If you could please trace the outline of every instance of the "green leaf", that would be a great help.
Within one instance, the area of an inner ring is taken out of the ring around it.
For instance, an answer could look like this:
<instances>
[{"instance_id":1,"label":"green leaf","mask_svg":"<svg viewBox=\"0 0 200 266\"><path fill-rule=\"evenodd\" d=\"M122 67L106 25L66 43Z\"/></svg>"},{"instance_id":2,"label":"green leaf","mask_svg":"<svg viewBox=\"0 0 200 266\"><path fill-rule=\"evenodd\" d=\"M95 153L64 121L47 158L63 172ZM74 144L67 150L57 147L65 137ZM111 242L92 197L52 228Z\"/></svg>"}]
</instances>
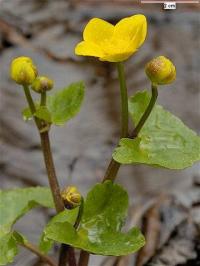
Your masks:
<instances>
[{"instance_id":1,"label":"green leaf","mask_svg":"<svg viewBox=\"0 0 200 266\"><path fill-rule=\"evenodd\" d=\"M26 238L20 233L16 231L12 231L14 232L12 234L16 242L20 244L26 244L28 242Z\"/></svg>"},{"instance_id":2,"label":"green leaf","mask_svg":"<svg viewBox=\"0 0 200 266\"><path fill-rule=\"evenodd\" d=\"M60 90L54 94L47 97L47 106L40 106L38 102L35 102L36 111L34 115L35 116L50 123L60 126L75 116L79 111L84 98L84 84L81 82L76 82L78 83L73 83L67 87L61 90ZM31 112L29 107L26 107L22 112L23 119L26 121L32 120L33 116Z\"/></svg>"},{"instance_id":3,"label":"green leaf","mask_svg":"<svg viewBox=\"0 0 200 266\"><path fill-rule=\"evenodd\" d=\"M126 191L120 186L109 181L104 183L95 185L92 190L88 194L84 206L83 214L80 225L77 231L74 229L73 224L66 221L58 222L50 222L45 229L45 234L47 238L79 248L95 254L119 256L129 254L135 252L145 244L145 241L143 236L137 228L133 228L126 233L121 232L121 229L124 224L128 206L128 196Z\"/></svg>"},{"instance_id":4,"label":"green leaf","mask_svg":"<svg viewBox=\"0 0 200 266\"><path fill-rule=\"evenodd\" d=\"M55 223L62 223L67 222L73 225L74 225L75 222L78 214L78 208L76 208L72 210L67 210L67 209L55 216L54 216L48 224L48 226ZM40 239L39 248L42 252L46 254L52 248L54 241L46 237L46 231L44 230L43 234L42 234Z\"/></svg>"},{"instance_id":5,"label":"green leaf","mask_svg":"<svg viewBox=\"0 0 200 266\"><path fill-rule=\"evenodd\" d=\"M33 119L33 116L29 107L27 107L23 109L22 112L22 116L24 121L29 121Z\"/></svg>"},{"instance_id":6,"label":"green leaf","mask_svg":"<svg viewBox=\"0 0 200 266\"><path fill-rule=\"evenodd\" d=\"M40 187L35 187L31 188L26 188L3 191L0 191L0 214L1 212L0 219L0 237L10 232L13 224L22 216L31 209L36 206L41 205L49 208L54 207L54 205L51 193L49 189L50 188Z\"/></svg>"},{"instance_id":7,"label":"green leaf","mask_svg":"<svg viewBox=\"0 0 200 266\"><path fill-rule=\"evenodd\" d=\"M155 105L153 110L141 131L140 132L138 137L134 139L125 138L120 140L119 147L113 152L113 159L122 164L139 163L172 169L183 169L188 167L200 159L200 137L196 135L197 134L183 124L181 120L169 112L165 110L159 105ZM137 124L145 110L150 100L150 95L145 91L143 92L139 92L129 100L129 111L134 123Z\"/></svg>"},{"instance_id":8,"label":"green leaf","mask_svg":"<svg viewBox=\"0 0 200 266\"><path fill-rule=\"evenodd\" d=\"M13 237L12 233L9 233L0 238L0 265L5 265L12 262L15 255L16 256L18 252L18 250L15 238Z\"/></svg>"},{"instance_id":9,"label":"green leaf","mask_svg":"<svg viewBox=\"0 0 200 266\"><path fill-rule=\"evenodd\" d=\"M51 123L51 114L46 106L39 106L35 113L35 116L43 120L49 122L47 123Z\"/></svg>"},{"instance_id":10,"label":"green leaf","mask_svg":"<svg viewBox=\"0 0 200 266\"><path fill-rule=\"evenodd\" d=\"M27 242L27 241L24 236L19 233L15 231L7 234L6 234L0 238L0 265L5 265L12 262L14 258L17 254L18 253L18 249L17 245L18 243L22 244Z\"/></svg>"},{"instance_id":11,"label":"green leaf","mask_svg":"<svg viewBox=\"0 0 200 266\"><path fill-rule=\"evenodd\" d=\"M75 116L79 111L82 102L84 97L84 86L82 82L77 82L79 83L73 83L68 87L55 93L54 95L48 97L47 100L47 107L51 114L52 123L56 125L62 125L67 121Z\"/></svg>"}]
</instances>

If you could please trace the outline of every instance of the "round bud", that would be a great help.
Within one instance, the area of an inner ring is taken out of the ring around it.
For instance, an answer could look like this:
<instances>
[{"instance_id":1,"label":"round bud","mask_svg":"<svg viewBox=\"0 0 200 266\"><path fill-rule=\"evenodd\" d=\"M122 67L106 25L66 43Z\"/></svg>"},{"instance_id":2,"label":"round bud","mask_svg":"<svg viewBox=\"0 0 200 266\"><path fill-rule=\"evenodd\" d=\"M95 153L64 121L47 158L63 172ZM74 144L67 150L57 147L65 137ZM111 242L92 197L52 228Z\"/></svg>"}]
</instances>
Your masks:
<instances>
[{"instance_id":1,"label":"round bud","mask_svg":"<svg viewBox=\"0 0 200 266\"><path fill-rule=\"evenodd\" d=\"M77 207L80 206L82 197L80 193L76 187L74 186L69 186L65 188L64 188L61 193L61 196L63 200L65 207L69 209L72 209Z\"/></svg>"},{"instance_id":2,"label":"round bud","mask_svg":"<svg viewBox=\"0 0 200 266\"><path fill-rule=\"evenodd\" d=\"M11 62L10 71L11 78L17 83L21 85L30 85L34 81L37 76L37 69L30 57L17 57Z\"/></svg>"},{"instance_id":3,"label":"round bud","mask_svg":"<svg viewBox=\"0 0 200 266\"><path fill-rule=\"evenodd\" d=\"M163 85L172 83L175 80L176 76L176 69L172 62L170 60L163 56L160 56L156 58L151 60L150 62L146 64L145 71L148 77L151 81L153 83L159 85Z\"/></svg>"},{"instance_id":4,"label":"round bud","mask_svg":"<svg viewBox=\"0 0 200 266\"><path fill-rule=\"evenodd\" d=\"M53 81L47 77L43 76L40 76L36 78L32 84L31 88L35 91L35 92L40 93L51 90L53 87Z\"/></svg>"}]
</instances>

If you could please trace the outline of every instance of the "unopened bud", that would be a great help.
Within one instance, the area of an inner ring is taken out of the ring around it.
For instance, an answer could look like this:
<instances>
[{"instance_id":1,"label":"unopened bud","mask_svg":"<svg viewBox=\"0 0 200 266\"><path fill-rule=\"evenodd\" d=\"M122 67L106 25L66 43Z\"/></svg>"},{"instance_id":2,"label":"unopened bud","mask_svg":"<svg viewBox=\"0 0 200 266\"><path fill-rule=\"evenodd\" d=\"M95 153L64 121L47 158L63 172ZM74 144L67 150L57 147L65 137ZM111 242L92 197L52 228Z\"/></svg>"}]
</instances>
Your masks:
<instances>
[{"instance_id":1,"label":"unopened bud","mask_svg":"<svg viewBox=\"0 0 200 266\"><path fill-rule=\"evenodd\" d=\"M17 83L21 85L31 85L37 76L37 69L30 57L17 57L11 62L10 73L12 79Z\"/></svg>"},{"instance_id":2,"label":"unopened bud","mask_svg":"<svg viewBox=\"0 0 200 266\"><path fill-rule=\"evenodd\" d=\"M40 76L36 78L32 84L31 88L35 91L35 92L40 93L50 90L53 88L53 81L47 77L43 76Z\"/></svg>"},{"instance_id":3,"label":"unopened bud","mask_svg":"<svg viewBox=\"0 0 200 266\"><path fill-rule=\"evenodd\" d=\"M65 188L64 188L61 193L61 196L63 200L64 204L66 208L71 209L78 207L81 203L82 196L81 195L77 188L74 186L69 186Z\"/></svg>"},{"instance_id":4,"label":"unopened bud","mask_svg":"<svg viewBox=\"0 0 200 266\"><path fill-rule=\"evenodd\" d=\"M172 83L175 80L176 76L176 69L172 62L170 60L163 56L156 57L158 58L153 59L148 63L147 64L145 68L145 71L148 77L151 81L153 83L159 85L163 85Z\"/></svg>"}]
</instances>

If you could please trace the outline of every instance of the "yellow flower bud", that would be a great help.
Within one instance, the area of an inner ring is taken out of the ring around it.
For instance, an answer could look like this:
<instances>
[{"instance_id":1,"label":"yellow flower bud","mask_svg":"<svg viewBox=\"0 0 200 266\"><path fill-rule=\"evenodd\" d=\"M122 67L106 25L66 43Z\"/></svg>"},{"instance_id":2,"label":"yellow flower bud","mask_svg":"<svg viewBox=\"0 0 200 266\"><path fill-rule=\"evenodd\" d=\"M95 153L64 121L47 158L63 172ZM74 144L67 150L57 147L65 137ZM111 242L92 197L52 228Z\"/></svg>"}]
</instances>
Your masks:
<instances>
[{"instance_id":1,"label":"yellow flower bud","mask_svg":"<svg viewBox=\"0 0 200 266\"><path fill-rule=\"evenodd\" d=\"M170 60L163 56L156 57L158 58L153 59L148 63L147 64L145 68L145 71L148 77L151 81L153 83L159 85L163 85L172 83L175 80L176 76L176 69L172 62Z\"/></svg>"},{"instance_id":2,"label":"yellow flower bud","mask_svg":"<svg viewBox=\"0 0 200 266\"><path fill-rule=\"evenodd\" d=\"M74 186L69 186L65 188L64 188L62 192L61 191L61 196L62 198L66 208L71 209L78 207L81 203L82 196L81 195L77 188Z\"/></svg>"},{"instance_id":3,"label":"yellow flower bud","mask_svg":"<svg viewBox=\"0 0 200 266\"><path fill-rule=\"evenodd\" d=\"M11 62L10 73L12 79L17 83L21 85L30 85L35 79L37 75L37 69L30 57L17 57Z\"/></svg>"},{"instance_id":4,"label":"yellow flower bud","mask_svg":"<svg viewBox=\"0 0 200 266\"><path fill-rule=\"evenodd\" d=\"M40 76L36 78L32 84L31 88L36 92L39 93L41 93L52 89L53 85L53 80L52 80L47 77L44 76Z\"/></svg>"}]
</instances>

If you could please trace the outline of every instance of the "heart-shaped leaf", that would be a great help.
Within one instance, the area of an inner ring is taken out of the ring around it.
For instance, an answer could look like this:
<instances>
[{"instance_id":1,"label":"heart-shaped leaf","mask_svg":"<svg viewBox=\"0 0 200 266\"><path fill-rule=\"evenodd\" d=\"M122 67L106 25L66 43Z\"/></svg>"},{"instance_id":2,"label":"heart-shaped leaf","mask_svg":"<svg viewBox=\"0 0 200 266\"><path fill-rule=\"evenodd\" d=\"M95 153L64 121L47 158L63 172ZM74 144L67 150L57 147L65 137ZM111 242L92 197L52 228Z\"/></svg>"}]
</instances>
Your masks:
<instances>
[{"instance_id":1,"label":"heart-shaped leaf","mask_svg":"<svg viewBox=\"0 0 200 266\"><path fill-rule=\"evenodd\" d=\"M139 134L137 138L131 139L126 138L120 140L119 147L117 147L113 154L113 158L118 162L124 164L137 163L141 163L159 167L163 167L171 169L183 169L190 166L196 161L200 160L200 137L196 135L197 134L183 124L181 120L169 112L165 110L159 105L155 105L153 110ZM139 92L129 100L129 110L134 123L137 124L144 112L150 100L150 96L148 92L144 91L145 92Z\"/></svg>"},{"instance_id":2,"label":"heart-shaped leaf","mask_svg":"<svg viewBox=\"0 0 200 266\"><path fill-rule=\"evenodd\" d=\"M63 243L68 244L95 254L119 256L129 254L135 252L145 244L145 241L143 236L137 228L133 228L126 233L120 231L125 221L125 218L127 214L128 202L128 196L126 191L120 186L109 181L104 183L95 185L88 194L84 206L84 210L80 225L77 231L74 229L73 224L66 221L52 222L46 227L45 232L46 238Z\"/></svg>"},{"instance_id":3,"label":"heart-shaped leaf","mask_svg":"<svg viewBox=\"0 0 200 266\"><path fill-rule=\"evenodd\" d=\"M16 189L4 191L0 191L0 237L10 232L13 224L22 216L26 213L31 209L39 205L51 208L55 207L54 206L54 205L51 193L49 189L50 188L40 187L31 187L33 188L28 188Z\"/></svg>"},{"instance_id":4,"label":"heart-shaped leaf","mask_svg":"<svg viewBox=\"0 0 200 266\"><path fill-rule=\"evenodd\" d=\"M55 216L54 216L48 224L48 226L55 223L62 223L67 222L71 224L73 226L76 220L78 213L79 208L74 208L76 209L69 210L67 209ZM54 241L46 237L46 233L45 230L41 236L39 245L39 249L44 253L48 253L48 251L52 248Z\"/></svg>"}]
</instances>

